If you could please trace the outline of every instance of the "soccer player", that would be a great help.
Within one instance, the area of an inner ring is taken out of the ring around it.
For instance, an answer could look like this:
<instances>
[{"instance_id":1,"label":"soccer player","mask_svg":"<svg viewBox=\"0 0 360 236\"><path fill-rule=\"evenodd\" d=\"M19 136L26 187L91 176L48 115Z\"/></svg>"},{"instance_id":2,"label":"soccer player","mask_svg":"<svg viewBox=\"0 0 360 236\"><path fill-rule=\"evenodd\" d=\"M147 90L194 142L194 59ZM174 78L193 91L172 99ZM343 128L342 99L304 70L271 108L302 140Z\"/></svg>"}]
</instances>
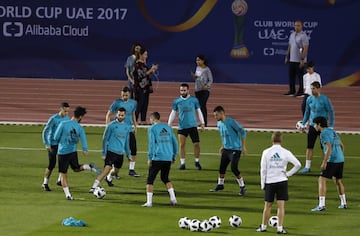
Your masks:
<instances>
[{"instance_id":1,"label":"soccer player","mask_svg":"<svg viewBox=\"0 0 360 236\"><path fill-rule=\"evenodd\" d=\"M79 124L86 113L86 108L78 106L74 111L74 114L70 120L62 122L55 131L54 138L59 143L58 152L59 171L61 175L61 183L67 200L74 200L69 190L67 174L69 164L74 172L79 172L85 170L90 170L100 175L100 171L96 168L94 164L86 164L80 165L78 161L77 146L80 138L81 141L83 154L86 156L88 155L88 150L86 136L85 132L81 125Z\"/></svg>"},{"instance_id":2,"label":"soccer player","mask_svg":"<svg viewBox=\"0 0 360 236\"><path fill-rule=\"evenodd\" d=\"M136 159L137 151L137 146L136 139L135 135L137 130L136 119L135 114L137 103L135 100L130 98L131 94L131 91L129 87L124 87L121 92L121 97L113 102L110 107L106 115L106 125L111 121L118 110L121 107L125 108L126 112L125 123L128 124L130 131L129 139L131 154L129 165L129 175L134 177L138 177L140 176L135 170ZM107 177L106 180L109 186L112 186L112 178L118 179L118 169L114 168Z\"/></svg>"},{"instance_id":3,"label":"soccer player","mask_svg":"<svg viewBox=\"0 0 360 236\"><path fill-rule=\"evenodd\" d=\"M62 121L70 120L68 114L70 107L67 102L62 102L60 105L60 111L49 118L43 130L42 135L42 139L48 153L48 166L45 170L43 183L41 188L45 191L52 191L48 185L49 179L56 164L56 157L58 149L58 141L54 139L54 134L57 128ZM60 173L57 182L61 185Z\"/></svg>"},{"instance_id":4,"label":"soccer player","mask_svg":"<svg viewBox=\"0 0 360 236\"><path fill-rule=\"evenodd\" d=\"M220 149L221 157L219 171L218 183L216 187L209 190L212 192L216 192L224 189L224 179L227 167L230 163L231 166L231 170L235 176L240 188L239 196L243 196L246 191L244 180L240 173L238 166L240 159L241 153L246 154L246 131L242 125L232 118L225 115L225 111L222 106L218 106L213 109L215 119L217 120L217 126L219 130L222 142L222 145Z\"/></svg>"},{"instance_id":5,"label":"soccer player","mask_svg":"<svg viewBox=\"0 0 360 236\"><path fill-rule=\"evenodd\" d=\"M148 164L149 168L148 173L146 189L147 197L147 202L141 206L147 207L151 207L152 205L153 190L154 186L154 181L158 173L161 172L161 180L165 185L169 194L170 198L170 205L176 205L177 203L173 185L169 178L169 174L171 166L171 164L175 162L175 159L178 152L178 144L175 136L171 127L161 122L160 121L160 114L157 112L153 112L150 116L150 121L152 125L148 130Z\"/></svg>"},{"instance_id":6,"label":"soccer player","mask_svg":"<svg viewBox=\"0 0 360 236\"><path fill-rule=\"evenodd\" d=\"M311 172L311 163L313 155L313 149L317 138L320 134L320 132L315 130L314 126L313 119L320 116L324 117L329 121L330 127L334 127L335 117L333 107L329 98L321 93L321 86L318 81L314 81L311 86L312 95L307 98L306 104L306 108L305 113L303 117L302 124L304 128L306 123L309 121L309 130L307 136L306 162L305 167L298 172L302 174Z\"/></svg>"},{"instance_id":7,"label":"soccer player","mask_svg":"<svg viewBox=\"0 0 360 236\"><path fill-rule=\"evenodd\" d=\"M200 153L200 144L199 134L197 128L196 111L201 124L201 129L204 130L205 125L203 115L201 111L199 102L197 98L190 95L189 90L189 85L185 83L180 85L180 97L175 99L173 102L172 109L168 119L168 124L170 127L176 116L176 113L178 113L178 136L179 140L180 170L186 170L185 161L185 149L186 139L189 134L194 146L195 167L199 170L203 169L202 168L199 161Z\"/></svg>"},{"instance_id":8,"label":"soccer player","mask_svg":"<svg viewBox=\"0 0 360 236\"><path fill-rule=\"evenodd\" d=\"M344 186L342 182L344 162L344 146L335 130L332 128L328 128L327 119L324 117L316 117L313 121L315 129L320 133L320 140L324 148L324 156L321 165L321 173L318 180L319 188L319 205L312 209L312 211L326 211L325 203L326 189L326 185L327 179L333 179L339 194L340 202L339 209L347 209L347 204L345 194L345 190Z\"/></svg>"},{"instance_id":9,"label":"soccer player","mask_svg":"<svg viewBox=\"0 0 360 236\"><path fill-rule=\"evenodd\" d=\"M110 122L106 127L103 135L102 146L102 157L104 160L104 168L101 174L97 176L97 177L88 193L93 193L96 187L98 187L100 183L109 173L113 167L118 170L122 167L123 161L123 156L125 152L127 156L130 156L129 143L129 133L128 126L125 122L126 112L125 108L119 108L116 115L116 119ZM111 187L113 185L111 181Z\"/></svg>"},{"instance_id":10,"label":"soccer player","mask_svg":"<svg viewBox=\"0 0 360 236\"><path fill-rule=\"evenodd\" d=\"M265 232L267 227L267 223L270 216L273 202L276 194L277 204L277 214L278 218L277 231L278 234L287 234L286 230L283 227L285 212L285 203L288 199L288 178L297 172L301 165L300 161L288 150L281 146L282 139L282 135L279 131L272 134L272 146L264 150L262 154L260 166L261 189L265 190L264 197L265 203L262 218L262 222L260 226L256 231L259 232ZM290 162L294 166L289 170L287 170L287 164Z\"/></svg>"}]
</instances>

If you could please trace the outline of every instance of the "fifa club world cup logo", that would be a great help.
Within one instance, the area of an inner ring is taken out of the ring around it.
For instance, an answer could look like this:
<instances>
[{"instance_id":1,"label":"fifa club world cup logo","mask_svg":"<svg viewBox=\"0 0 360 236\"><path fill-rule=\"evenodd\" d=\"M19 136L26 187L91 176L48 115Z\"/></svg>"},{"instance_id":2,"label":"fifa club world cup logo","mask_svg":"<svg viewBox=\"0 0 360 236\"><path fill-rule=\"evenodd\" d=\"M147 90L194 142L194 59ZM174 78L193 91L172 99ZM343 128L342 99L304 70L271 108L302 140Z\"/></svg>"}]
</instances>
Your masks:
<instances>
[{"instance_id":1,"label":"fifa club world cup logo","mask_svg":"<svg viewBox=\"0 0 360 236\"><path fill-rule=\"evenodd\" d=\"M245 16L248 10L248 6L245 0L234 0L231 7L232 11L234 15L234 42L233 47L230 53L230 56L234 58L247 58L249 57L249 53L247 48L244 43L243 38L245 26Z\"/></svg>"}]
</instances>

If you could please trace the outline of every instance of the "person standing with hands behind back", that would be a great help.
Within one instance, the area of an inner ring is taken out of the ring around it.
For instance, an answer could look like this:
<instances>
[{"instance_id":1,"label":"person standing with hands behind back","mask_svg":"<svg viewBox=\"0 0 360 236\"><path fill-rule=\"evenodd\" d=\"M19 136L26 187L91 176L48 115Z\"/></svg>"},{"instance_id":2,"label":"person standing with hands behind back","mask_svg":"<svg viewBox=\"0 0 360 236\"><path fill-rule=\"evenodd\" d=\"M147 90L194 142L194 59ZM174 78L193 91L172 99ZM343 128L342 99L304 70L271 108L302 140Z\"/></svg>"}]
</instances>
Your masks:
<instances>
[{"instance_id":1,"label":"person standing with hands behind back","mask_svg":"<svg viewBox=\"0 0 360 236\"><path fill-rule=\"evenodd\" d=\"M285 64L289 64L289 91L283 95L302 97L303 95L303 84L304 66L307 60L307 57L309 45L309 39L306 33L302 29L303 26L301 21L297 20L294 24L294 31L290 34L289 39L289 43L286 56L285 57ZM296 84L296 78L298 78L299 84L298 92L296 94L295 82Z\"/></svg>"},{"instance_id":2,"label":"person standing with hands behind back","mask_svg":"<svg viewBox=\"0 0 360 236\"><path fill-rule=\"evenodd\" d=\"M256 231L259 232L266 232L267 223L271 213L271 208L276 194L277 200L277 214L278 218L277 231L278 234L287 234L286 230L283 227L285 212L285 203L288 199L288 178L297 172L301 165L300 161L288 150L281 146L282 139L282 135L279 131L272 134L272 146L264 150L262 154L260 165L261 189L265 190L264 197L265 203L262 218L262 222L260 226ZM287 170L287 165L290 162L293 166L291 170Z\"/></svg>"},{"instance_id":3,"label":"person standing with hands behind back","mask_svg":"<svg viewBox=\"0 0 360 236\"><path fill-rule=\"evenodd\" d=\"M141 48L137 56L135 64L135 68L133 73L134 79L134 96L137 103L137 107L135 115L136 115L136 122L138 119L140 113L140 120L141 118L140 124L145 125L146 123L146 115L148 107L149 101L149 96L152 92L152 82L150 76L153 73L158 70L158 65L153 65L149 68L147 64L148 53L145 48Z\"/></svg>"},{"instance_id":4,"label":"person standing with hands behind back","mask_svg":"<svg viewBox=\"0 0 360 236\"><path fill-rule=\"evenodd\" d=\"M203 55L198 55L196 58L196 64L197 64L195 73L191 72L191 74L195 81L195 94L196 98L198 98L200 105L201 110L204 118L205 126L207 126L207 109L206 105L210 94L211 86L213 82L213 78L212 73L209 67L208 66L206 57Z\"/></svg>"}]
</instances>

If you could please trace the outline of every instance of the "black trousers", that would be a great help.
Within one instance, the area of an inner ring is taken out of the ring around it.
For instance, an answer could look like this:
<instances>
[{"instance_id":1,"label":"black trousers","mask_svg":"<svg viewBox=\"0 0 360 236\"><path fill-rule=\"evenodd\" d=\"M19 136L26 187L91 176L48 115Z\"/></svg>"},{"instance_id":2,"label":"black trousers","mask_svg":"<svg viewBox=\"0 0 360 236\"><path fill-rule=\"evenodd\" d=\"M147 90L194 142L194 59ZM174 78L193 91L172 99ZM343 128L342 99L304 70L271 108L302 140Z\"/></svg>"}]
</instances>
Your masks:
<instances>
[{"instance_id":1,"label":"black trousers","mask_svg":"<svg viewBox=\"0 0 360 236\"><path fill-rule=\"evenodd\" d=\"M137 88L138 95L137 108L135 112L136 120L137 121L140 114L140 118L141 122L146 122L146 116L148 108L149 100L149 95L150 95L148 91L141 88Z\"/></svg>"},{"instance_id":2,"label":"black trousers","mask_svg":"<svg viewBox=\"0 0 360 236\"><path fill-rule=\"evenodd\" d=\"M199 100L200 108L204 118L205 126L207 126L207 109L206 105L210 94L211 93L207 90L196 91L195 94L196 98Z\"/></svg>"},{"instance_id":3,"label":"black trousers","mask_svg":"<svg viewBox=\"0 0 360 236\"><path fill-rule=\"evenodd\" d=\"M302 66L300 69L300 63L296 62L289 62L289 93L294 94L296 93L296 79L298 79L299 83L298 94L302 94L303 92L303 81L304 69Z\"/></svg>"}]
</instances>

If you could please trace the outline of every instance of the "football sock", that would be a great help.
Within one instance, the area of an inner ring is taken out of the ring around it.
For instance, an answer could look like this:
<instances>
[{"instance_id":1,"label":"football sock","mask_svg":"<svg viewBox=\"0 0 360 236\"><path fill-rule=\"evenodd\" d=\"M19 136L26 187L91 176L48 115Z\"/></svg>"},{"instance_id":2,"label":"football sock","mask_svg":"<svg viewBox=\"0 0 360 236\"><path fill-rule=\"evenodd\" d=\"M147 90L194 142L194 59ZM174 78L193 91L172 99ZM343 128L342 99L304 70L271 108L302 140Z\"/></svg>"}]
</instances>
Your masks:
<instances>
[{"instance_id":1,"label":"football sock","mask_svg":"<svg viewBox=\"0 0 360 236\"><path fill-rule=\"evenodd\" d=\"M129 170L134 170L135 168L135 161L130 161L129 166Z\"/></svg>"},{"instance_id":2,"label":"football sock","mask_svg":"<svg viewBox=\"0 0 360 236\"><path fill-rule=\"evenodd\" d=\"M69 187L63 187L63 190L66 196L71 196L69 189Z\"/></svg>"},{"instance_id":3,"label":"football sock","mask_svg":"<svg viewBox=\"0 0 360 236\"><path fill-rule=\"evenodd\" d=\"M266 225L262 224L261 223L261 228L262 230L266 230L267 229L267 225L265 224Z\"/></svg>"},{"instance_id":4,"label":"football sock","mask_svg":"<svg viewBox=\"0 0 360 236\"><path fill-rule=\"evenodd\" d=\"M195 162L199 162L199 158L195 158Z\"/></svg>"},{"instance_id":5,"label":"football sock","mask_svg":"<svg viewBox=\"0 0 360 236\"><path fill-rule=\"evenodd\" d=\"M343 195L339 195L340 201L341 201L341 205L346 205L347 203L346 202L346 198L344 193Z\"/></svg>"},{"instance_id":6,"label":"football sock","mask_svg":"<svg viewBox=\"0 0 360 236\"><path fill-rule=\"evenodd\" d=\"M218 185L224 185L224 178L218 178Z\"/></svg>"},{"instance_id":7,"label":"football sock","mask_svg":"<svg viewBox=\"0 0 360 236\"><path fill-rule=\"evenodd\" d=\"M57 181L60 182L61 182L61 174L59 174Z\"/></svg>"},{"instance_id":8,"label":"football sock","mask_svg":"<svg viewBox=\"0 0 360 236\"><path fill-rule=\"evenodd\" d=\"M48 184L48 181L49 179L45 177L43 181L43 184Z\"/></svg>"},{"instance_id":9,"label":"football sock","mask_svg":"<svg viewBox=\"0 0 360 236\"><path fill-rule=\"evenodd\" d=\"M169 188L168 191L170 198L171 201L176 201L175 192L174 193L174 188Z\"/></svg>"},{"instance_id":10,"label":"football sock","mask_svg":"<svg viewBox=\"0 0 360 236\"><path fill-rule=\"evenodd\" d=\"M306 160L305 168L309 168L310 170L311 166L311 160Z\"/></svg>"},{"instance_id":11,"label":"football sock","mask_svg":"<svg viewBox=\"0 0 360 236\"><path fill-rule=\"evenodd\" d=\"M95 179L94 184L93 182L92 188L94 188L98 187L98 186L100 182L99 180Z\"/></svg>"},{"instance_id":12,"label":"football sock","mask_svg":"<svg viewBox=\"0 0 360 236\"><path fill-rule=\"evenodd\" d=\"M278 232L283 230L283 226L277 226L277 230Z\"/></svg>"},{"instance_id":13,"label":"football sock","mask_svg":"<svg viewBox=\"0 0 360 236\"><path fill-rule=\"evenodd\" d=\"M147 202L148 204L152 204L152 200L153 194L152 192L147 192Z\"/></svg>"},{"instance_id":14,"label":"football sock","mask_svg":"<svg viewBox=\"0 0 360 236\"><path fill-rule=\"evenodd\" d=\"M180 158L180 163L181 165L185 164L185 158Z\"/></svg>"},{"instance_id":15,"label":"football sock","mask_svg":"<svg viewBox=\"0 0 360 236\"><path fill-rule=\"evenodd\" d=\"M325 206L325 196L319 196L319 206L321 207Z\"/></svg>"},{"instance_id":16,"label":"football sock","mask_svg":"<svg viewBox=\"0 0 360 236\"><path fill-rule=\"evenodd\" d=\"M106 177L108 181L111 181L112 180L112 176L116 175L115 174L115 170L114 166L113 166L109 173Z\"/></svg>"},{"instance_id":17,"label":"football sock","mask_svg":"<svg viewBox=\"0 0 360 236\"><path fill-rule=\"evenodd\" d=\"M112 173L114 172L110 172L105 178L108 180L106 181L111 181L112 179Z\"/></svg>"},{"instance_id":18,"label":"football sock","mask_svg":"<svg viewBox=\"0 0 360 236\"><path fill-rule=\"evenodd\" d=\"M82 166L84 170L91 170L91 168L89 164L83 164Z\"/></svg>"},{"instance_id":19,"label":"football sock","mask_svg":"<svg viewBox=\"0 0 360 236\"><path fill-rule=\"evenodd\" d=\"M240 187L244 187L245 185L243 178L241 177L239 180L238 178L236 179Z\"/></svg>"}]
</instances>

